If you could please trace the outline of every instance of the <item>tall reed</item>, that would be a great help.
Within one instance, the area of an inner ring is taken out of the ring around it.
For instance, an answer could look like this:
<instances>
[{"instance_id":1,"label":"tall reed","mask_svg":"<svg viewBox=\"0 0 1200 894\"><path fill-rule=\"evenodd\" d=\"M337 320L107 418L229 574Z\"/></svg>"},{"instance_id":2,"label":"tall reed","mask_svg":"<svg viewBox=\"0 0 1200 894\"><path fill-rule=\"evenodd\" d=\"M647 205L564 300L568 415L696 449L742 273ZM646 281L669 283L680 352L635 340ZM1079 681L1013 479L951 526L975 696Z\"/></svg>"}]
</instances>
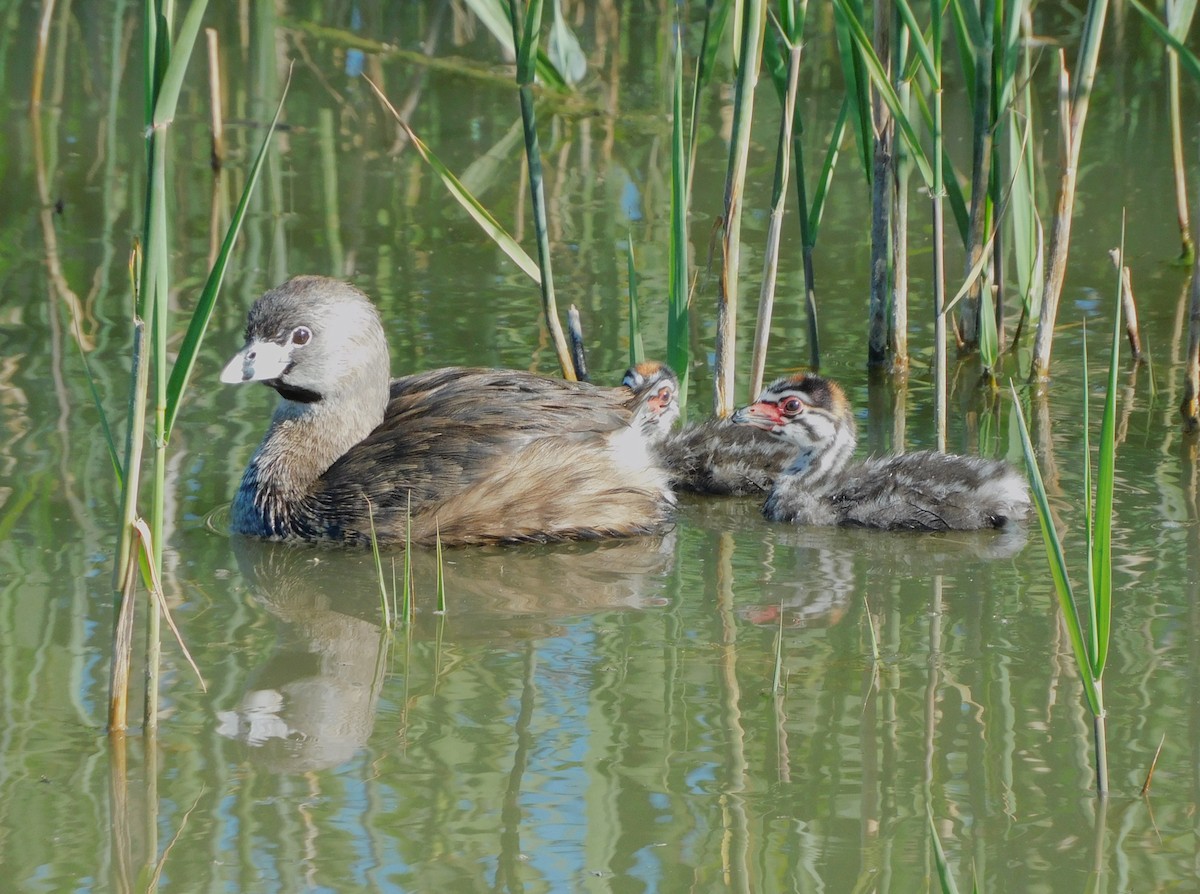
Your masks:
<instances>
[{"instance_id":1,"label":"tall reed","mask_svg":"<svg viewBox=\"0 0 1200 894\"><path fill-rule=\"evenodd\" d=\"M672 100L670 227L668 251L668 301L667 342L668 364L676 371L680 381L680 412L686 413L688 389L690 377L689 322L690 293L687 218L690 201L689 154L684 139L683 100L682 31L677 28L673 59Z\"/></svg>"},{"instance_id":2,"label":"tall reed","mask_svg":"<svg viewBox=\"0 0 1200 894\"><path fill-rule=\"evenodd\" d=\"M1065 279L1074 205L1077 172L1080 161L1083 132L1094 82L1108 0L1089 0L1075 72L1075 85L1060 102L1061 113L1060 176L1042 297L1042 306L1034 341L1030 375L1032 382L1048 378L1051 351L1059 301ZM1064 53L1060 50L1059 61L1063 84L1060 92L1066 93L1068 81Z\"/></svg>"},{"instance_id":3,"label":"tall reed","mask_svg":"<svg viewBox=\"0 0 1200 894\"><path fill-rule=\"evenodd\" d=\"M1200 429L1200 256L1193 250L1188 332L1188 351L1185 363L1184 392L1180 407L1184 430L1190 432ZM1130 0L1131 4L1168 47L1172 55L1191 75L1195 81L1200 82L1200 59L1181 41L1194 14L1195 0L1185 0L1175 8L1176 19L1174 26L1168 14L1168 25L1164 25L1137 0ZM1181 200L1186 207L1186 196Z\"/></svg>"},{"instance_id":4,"label":"tall reed","mask_svg":"<svg viewBox=\"0 0 1200 894\"><path fill-rule=\"evenodd\" d=\"M808 3L788 0L781 4L778 24L782 39L764 41L764 66L770 74L786 116L790 114L793 120L791 131L791 161L795 167L794 177L798 206L798 221L802 247L805 311L809 365L814 370L820 367L820 349L814 257L820 225L831 183L851 115L852 104L849 93L842 101L835 124L825 144L826 148L810 198L804 143L804 119L800 103L800 90L791 90L793 54L796 48L802 48L807 20ZM760 368L756 358L751 371ZM780 49L781 45L789 50L786 56ZM757 396L752 386L751 395Z\"/></svg>"},{"instance_id":5,"label":"tall reed","mask_svg":"<svg viewBox=\"0 0 1200 894\"><path fill-rule=\"evenodd\" d=\"M749 399L753 400L762 390L771 320L775 294L781 233L790 173L795 108L801 59L801 46L788 42L786 87L782 102L782 111L777 148L770 214L751 364Z\"/></svg>"},{"instance_id":6,"label":"tall reed","mask_svg":"<svg viewBox=\"0 0 1200 894\"><path fill-rule=\"evenodd\" d=\"M931 0L931 33L930 46L933 51L926 71L933 83L932 122L933 149L930 188L932 203L932 218L934 354L935 440L937 451L946 450L948 411L947 376L947 345L945 291L945 232L943 203L945 179L943 168L944 146L942 105L943 99L942 76L942 14L940 0Z\"/></svg>"},{"instance_id":7,"label":"tall reed","mask_svg":"<svg viewBox=\"0 0 1200 894\"><path fill-rule=\"evenodd\" d=\"M947 347L945 289L943 200L950 195L964 239L967 230L965 208L956 180L943 174L945 153L942 122L942 4L936 0L931 1L931 21L929 38L925 37L907 0L896 0L899 14L909 32L917 65L929 81L933 101L926 107L924 98L919 96L932 137L932 151L927 154L918 133L919 121L915 120L895 89L889 70L878 56L850 0L835 0L835 7L856 56L861 62L878 101L887 108L891 122L930 194L933 205L933 286L935 409L935 426L938 448L944 450L947 409L946 351ZM877 321L869 323L868 362L881 366L886 356L886 332ZM886 257L873 250L872 281L882 278L881 268L889 265ZM881 241L888 238L887 227L874 217L872 225ZM876 308L868 315L874 318L883 311Z\"/></svg>"},{"instance_id":8,"label":"tall reed","mask_svg":"<svg viewBox=\"0 0 1200 894\"><path fill-rule=\"evenodd\" d=\"M1179 260L1183 265L1193 263L1195 252L1194 240L1190 228L1186 174L1183 147L1183 131L1180 89L1180 72L1181 52L1168 45L1168 90L1171 130L1172 156L1177 217L1180 232L1181 248ZM1165 10L1169 35L1181 44L1186 40L1196 9L1196 0L1165 0ZM1184 56L1192 55L1185 52Z\"/></svg>"},{"instance_id":9,"label":"tall reed","mask_svg":"<svg viewBox=\"0 0 1200 894\"><path fill-rule=\"evenodd\" d=\"M913 165L904 144L893 140L893 181L891 213L892 278L888 319L888 365L892 373L902 376L907 374L909 366L908 335L908 269L909 183ZM907 71L911 42L909 29L903 26L898 9L892 31L892 71L893 85L902 108L907 112L912 106L912 90Z\"/></svg>"},{"instance_id":10,"label":"tall reed","mask_svg":"<svg viewBox=\"0 0 1200 894\"><path fill-rule=\"evenodd\" d=\"M1086 538L1084 623L1069 576L1066 553L1054 523L1041 474L1020 403L1016 402L1018 426L1051 575L1082 681L1086 702L1092 714L1096 767L1096 787L1099 797L1106 797L1109 790L1106 736L1106 712L1103 693L1103 675L1108 657L1112 608L1112 532L1116 442L1116 401L1121 332L1121 284L1118 272L1104 409L1101 421L1095 494L1092 490L1092 465L1089 439L1087 358L1085 345L1083 365L1083 447L1085 530Z\"/></svg>"},{"instance_id":11,"label":"tall reed","mask_svg":"<svg viewBox=\"0 0 1200 894\"><path fill-rule=\"evenodd\" d=\"M110 682L109 727L114 730L125 729L130 658L133 590L140 549L142 574L153 593L161 573L166 485L165 470L170 437L228 262L283 104L283 96L250 172L239 202L173 363L169 363L168 338L170 334L168 240L170 225L167 201L168 138L187 66L205 8L204 1L191 5L175 40L171 40L171 5L160 1L148 12L144 32L148 183L140 253L135 251L135 293L129 399L124 456L119 473L121 488L121 519L113 579L119 605ZM144 724L151 731L157 723L157 664L160 634L158 604L152 601L147 621L147 682ZM149 527L141 524L138 505L149 402L150 369L154 371L153 437L154 457Z\"/></svg>"},{"instance_id":12,"label":"tall reed","mask_svg":"<svg viewBox=\"0 0 1200 894\"><path fill-rule=\"evenodd\" d=\"M965 73L972 112L972 144L970 178L971 189L967 235L964 243L966 251L965 268L969 271L979 262L989 238L992 210L990 184L993 180L992 162L993 104L993 52L994 0L982 0L977 7L973 2L955 2L952 21L956 26L961 63ZM960 351L971 352L979 349L984 300L990 294L986 286L989 276L971 277L966 299L960 311L956 334Z\"/></svg>"},{"instance_id":13,"label":"tall reed","mask_svg":"<svg viewBox=\"0 0 1200 894\"><path fill-rule=\"evenodd\" d=\"M551 38L554 59L538 48L544 0L530 0L522 14L520 0L506 4L498 0L467 0L467 4L497 39L516 56L515 77L518 89L539 261L535 264L516 240L506 232L493 216L419 138L377 85L369 78L364 78L421 156L435 171L454 197L499 247L525 272L540 285L544 317L563 376L569 380L577 379L572 352L559 317L553 279L540 144L538 137L533 87L535 80L555 91L569 92L571 83L579 78L586 63L576 40L570 33L557 8Z\"/></svg>"},{"instance_id":14,"label":"tall reed","mask_svg":"<svg viewBox=\"0 0 1200 894\"><path fill-rule=\"evenodd\" d=\"M724 417L733 412L735 400L734 387L740 260L741 221L754 106L755 89L758 79L765 28L765 0L744 0L737 65L732 130L721 220L723 231L721 246L721 265L718 275L717 323L714 378L714 414Z\"/></svg>"},{"instance_id":15,"label":"tall reed","mask_svg":"<svg viewBox=\"0 0 1200 894\"><path fill-rule=\"evenodd\" d=\"M641 330L639 298L634 246L631 234L627 242L628 317L629 366L634 366L646 359ZM686 391L681 388L681 400L686 396ZM678 374L683 375L687 370L679 370Z\"/></svg>"},{"instance_id":16,"label":"tall reed","mask_svg":"<svg viewBox=\"0 0 1200 894\"><path fill-rule=\"evenodd\" d=\"M1000 119L1002 135L996 142L998 150L1005 153L1008 161L1000 166L1011 181L1011 209L1005 217L1009 244L1012 250L1016 287L1021 303L1021 317L1011 338L1013 347L1018 343L1024 321L1037 319L1041 312L1041 299L1044 282L1043 261L1043 232L1037 204L1036 145L1032 138L1035 116L1033 97L1031 50L1033 32L1031 11L1027 2L1008 5L1000 46L1003 88L1000 94L1001 108L1005 110Z\"/></svg>"},{"instance_id":17,"label":"tall reed","mask_svg":"<svg viewBox=\"0 0 1200 894\"><path fill-rule=\"evenodd\" d=\"M509 9L514 43L516 47L516 79L524 128L526 155L532 201L544 315L563 377L572 381L576 379L571 353L558 314L552 272L543 175L532 88L534 76L543 5L542 0L530 0L524 15L524 24L517 0L510 0Z\"/></svg>"},{"instance_id":18,"label":"tall reed","mask_svg":"<svg viewBox=\"0 0 1200 894\"><path fill-rule=\"evenodd\" d=\"M875 89L871 100L872 144L872 165L870 175L871 224L870 229L870 285L867 321L867 365L872 368L880 368L888 364L888 317L893 278L891 212L895 190L893 145L894 141L895 118L881 90ZM874 0L872 47L874 56L872 63L876 65L890 84L894 59L892 43L892 8L885 0Z\"/></svg>"}]
</instances>

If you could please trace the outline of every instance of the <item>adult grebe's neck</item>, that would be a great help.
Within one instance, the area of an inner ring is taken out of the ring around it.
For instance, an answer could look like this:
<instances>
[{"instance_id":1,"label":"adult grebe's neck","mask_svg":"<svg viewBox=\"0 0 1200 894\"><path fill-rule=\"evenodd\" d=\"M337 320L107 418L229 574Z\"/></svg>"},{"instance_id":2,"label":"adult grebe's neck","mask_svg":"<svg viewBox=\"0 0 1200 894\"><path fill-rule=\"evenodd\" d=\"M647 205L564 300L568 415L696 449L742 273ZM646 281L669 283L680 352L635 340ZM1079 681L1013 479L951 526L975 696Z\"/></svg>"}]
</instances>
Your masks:
<instances>
[{"instance_id":1,"label":"adult grebe's neck","mask_svg":"<svg viewBox=\"0 0 1200 894\"><path fill-rule=\"evenodd\" d=\"M366 390L356 393L344 393L337 404L327 400L306 403L281 398L266 434L244 473L232 510L232 524L234 532L257 533L267 530L282 536L288 531L296 508L312 495L320 477L343 455L366 437L383 421L387 400L381 401L379 394Z\"/></svg>"},{"instance_id":2,"label":"adult grebe's neck","mask_svg":"<svg viewBox=\"0 0 1200 894\"><path fill-rule=\"evenodd\" d=\"M298 276L261 296L248 313L245 344L220 375L225 383L263 382L281 396L266 434L247 469L232 508L233 531L267 536L287 536L289 520L312 496L320 478L340 457L370 434L384 419L390 397L390 363L386 340L377 312L367 297L349 284L321 277Z\"/></svg>"}]
</instances>

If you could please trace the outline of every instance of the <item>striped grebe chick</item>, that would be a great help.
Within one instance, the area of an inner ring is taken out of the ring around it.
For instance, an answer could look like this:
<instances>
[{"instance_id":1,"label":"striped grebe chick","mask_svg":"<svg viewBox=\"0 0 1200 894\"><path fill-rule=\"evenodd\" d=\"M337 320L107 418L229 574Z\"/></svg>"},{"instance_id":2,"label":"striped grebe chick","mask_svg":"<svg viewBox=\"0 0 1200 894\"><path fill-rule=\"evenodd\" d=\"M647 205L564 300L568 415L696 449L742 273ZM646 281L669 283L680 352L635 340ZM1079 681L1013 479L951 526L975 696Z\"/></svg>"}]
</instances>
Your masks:
<instances>
[{"instance_id":1,"label":"striped grebe chick","mask_svg":"<svg viewBox=\"0 0 1200 894\"><path fill-rule=\"evenodd\" d=\"M680 414L679 396L680 382L673 370L661 361L651 360L629 367L622 383L631 390L638 404L635 409L635 425L641 424L649 440L656 445L660 457L670 476L672 486L678 490L711 495L766 495L775 479L790 461L794 452L787 444L759 429L735 424L729 419L710 418L673 431L673 426Z\"/></svg>"},{"instance_id":2,"label":"striped grebe chick","mask_svg":"<svg viewBox=\"0 0 1200 894\"><path fill-rule=\"evenodd\" d=\"M629 367L622 378L622 386L630 391L632 399L630 406L634 413L633 426L640 431L650 444L659 445L669 437L673 426L680 416L680 382L675 372L662 361L646 360Z\"/></svg>"},{"instance_id":3,"label":"striped grebe chick","mask_svg":"<svg viewBox=\"0 0 1200 894\"><path fill-rule=\"evenodd\" d=\"M733 421L769 432L792 449L792 462L773 487L762 510L768 519L803 525L837 525L929 531L998 528L1027 516L1030 506L1026 479L1005 461L927 451L855 461L856 423L847 397L835 382L810 373L778 379L764 390L756 402L736 412Z\"/></svg>"}]
</instances>

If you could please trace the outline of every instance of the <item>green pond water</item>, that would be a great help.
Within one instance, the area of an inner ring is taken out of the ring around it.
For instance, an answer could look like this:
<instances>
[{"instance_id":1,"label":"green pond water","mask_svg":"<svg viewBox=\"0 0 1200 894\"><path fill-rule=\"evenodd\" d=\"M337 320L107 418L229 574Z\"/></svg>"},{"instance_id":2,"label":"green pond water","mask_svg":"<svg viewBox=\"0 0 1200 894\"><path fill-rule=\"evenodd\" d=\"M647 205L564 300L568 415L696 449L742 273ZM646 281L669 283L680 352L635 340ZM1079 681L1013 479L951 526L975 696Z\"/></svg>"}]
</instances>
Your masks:
<instances>
[{"instance_id":1,"label":"green pond water","mask_svg":"<svg viewBox=\"0 0 1200 894\"><path fill-rule=\"evenodd\" d=\"M130 337L127 259L144 207L139 5L59 2L52 12L40 108L31 107L40 7L0 2L0 74L6 111L0 143L0 880L0 891L355 891L928 891L936 889L930 815L961 888L1005 892L1196 891L1200 860L1200 532L1196 443L1179 432L1188 278L1178 266L1162 53L1134 20L1113 16L1086 133L1071 259L1046 401L1022 393L1077 581L1082 582L1083 402L1099 417L1122 217L1150 364L1120 370L1112 656L1105 680L1112 795L1104 808L1093 793L1092 729L1036 526L1008 534L911 536L769 525L752 499L682 499L675 526L662 536L615 543L448 551L445 562L448 613L435 615L433 555L414 554L418 615L409 631L384 627L370 555L231 540L222 530L228 503L273 405L269 390L220 386L219 369L240 346L246 308L259 293L297 272L349 277L378 301L392 347L394 374L463 362L556 372L534 284L489 242L400 135L359 74L369 73L440 156L533 253L517 99L497 43L458 3L219 6L207 14L220 39L228 161L221 177L211 173L208 73L198 48L171 132L171 268L179 320L192 307L292 59L296 69L284 116L171 442L164 586L176 622L206 680L203 691L173 641L165 642L160 734L150 754L135 724L122 751L106 735L117 488L81 358L82 346L107 415L119 426L125 415ZM626 250L635 244L647 353L665 353L673 3L564 4L590 64L577 98L538 104L558 300L581 308L594 379L615 384L628 361ZM927 196L913 189L912 373L906 385L869 385L866 367L869 197L851 143L846 142L816 253L824 372L843 382L859 413L861 455L933 445ZM708 412L716 280L707 263L723 187L730 94L715 85L704 96L690 234L697 279L691 418ZM1011 396L987 397L970 362L952 369L951 450L1018 458ZM764 76L751 156L743 237L743 293L757 301L779 105ZM822 152L842 95L826 7L811 3L814 32L800 83L807 144ZM795 204L787 210L769 376L807 362ZM1034 29L1074 48L1080 22L1072 9L1042 3ZM955 163L968 160L966 99L947 97ZM1049 106L1036 125L1046 183L1056 176L1055 121ZM1186 84L1187 159L1197 158L1195 85ZM1036 73L1038 94L1053 98L1054 61L1046 55ZM748 368L752 310L739 321L739 370ZM1029 336L1002 374L1023 383ZM1084 321L1091 338L1090 391L1082 391ZM1160 740L1164 742L1149 797L1138 794ZM362 52L351 37L387 44L388 52ZM952 290L963 262L951 249Z\"/></svg>"}]
</instances>

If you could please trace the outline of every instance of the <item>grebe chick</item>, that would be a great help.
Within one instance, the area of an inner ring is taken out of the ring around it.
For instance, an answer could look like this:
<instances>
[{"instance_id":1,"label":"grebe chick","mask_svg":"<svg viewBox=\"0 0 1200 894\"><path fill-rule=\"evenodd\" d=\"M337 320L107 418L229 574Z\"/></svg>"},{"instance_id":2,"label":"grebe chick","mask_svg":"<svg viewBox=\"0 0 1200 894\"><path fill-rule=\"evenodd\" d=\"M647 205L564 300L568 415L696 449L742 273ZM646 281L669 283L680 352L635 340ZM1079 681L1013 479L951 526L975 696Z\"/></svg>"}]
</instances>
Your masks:
<instances>
[{"instance_id":1,"label":"grebe chick","mask_svg":"<svg viewBox=\"0 0 1200 894\"><path fill-rule=\"evenodd\" d=\"M758 429L733 424L730 420L713 418L686 426L680 431L671 430L680 414L679 400L680 382L673 370L661 361L649 360L628 368L622 384L633 392L635 403L635 428L640 423L648 441L657 447L660 458L670 474L672 486L679 490L716 495L766 495L777 476L790 461L794 452L788 445Z\"/></svg>"},{"instance_id":2,"label":"grebe chick","mask_svg":"<svg viewBox=\"0 0 1200 894\"><path fill-rule=\"evenodd\" d=\"M759 427L792 446L793 460L773 488L762 510L768 519L803 525L838 525L930 531L996 528L1025 517L1030 507L1026 480L1004 461L926 451L858 461L852 459L856 444L856 426L849 402L837 383L816 375L804 374L778 379L763 391L757 402L736 412L734 422Z\"/></svg>"},{"instance_id":3,"label":"grebe chick","mask_svg":"<svg viewBox=\"0 0 1200 894\"><path fill-rule=\"evenodd\" d=\"M673 433L660 449L663 462L670 474L672 485L677 489L701 494L736 496L761 496L767 494L792 459L795 451L791 446L760 429L734 423L731 419L709 418L704 421L686 426L680 431Z\"/></svg>"},{"instance_id":4,"label":"grebe chick","mask_svg":"<svg viewBox=\"0 0 1200 894\"><path fill-rule=\"evenodd\" d=\"M670 367L661 361L647 360L629 367L623 376L622 385L630 391L632 398L630 405L634 414L633 426L641 432L649 444L661 444L670 434L673 426L680 416L680 405L679 401L680 383L678 377Z\"/></svg>"},{"instance_id":5,"label":"grebe chick","mask_svg":"<svg viewBox=\"0 0 1200 894\"><path fill-rule=\"evenodd\" d=\"M583 539L651 533L666 525L673 500L665 472L631 426L634 416L627 390L567 382L518 371L462 368L439 369L391 381L389 353L378 313L366 295L347 283L320 276L298 276L261 296L249 310L245 345L220 374L223 383L263 382L281 395L267 432L244 474L231 511L233 533L275 540L327 541L369 544L372 525L380 543L403 543L410 525L414 543L468 544Z\"/></svg>"}]
</instances>

